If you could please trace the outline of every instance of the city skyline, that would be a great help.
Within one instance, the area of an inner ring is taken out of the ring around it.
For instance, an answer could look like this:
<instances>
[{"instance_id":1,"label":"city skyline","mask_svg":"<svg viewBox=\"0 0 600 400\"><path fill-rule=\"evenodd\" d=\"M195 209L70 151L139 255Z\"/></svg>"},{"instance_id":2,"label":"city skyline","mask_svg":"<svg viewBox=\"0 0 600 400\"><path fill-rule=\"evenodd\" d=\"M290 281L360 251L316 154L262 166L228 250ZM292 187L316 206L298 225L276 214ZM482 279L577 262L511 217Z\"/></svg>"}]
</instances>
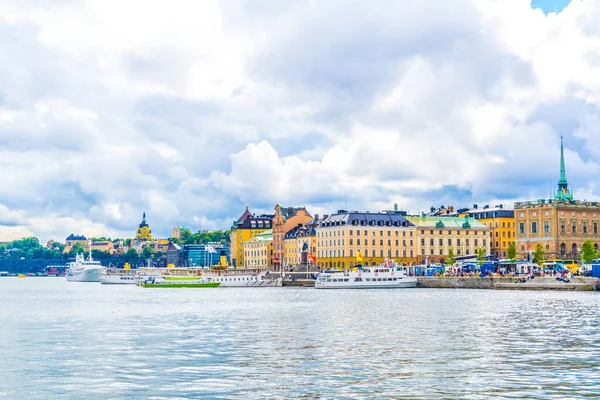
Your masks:
<instances>
[{"instance_id":1,"label":"city skyline","mask_svg":"<svg viewBox=\"0 0 600 400\"><path fill-rule=\"evenodd\" d=\"M597 65L599 1L575 1L555 11L543 7L553 2L518 0L445 2L428 0L410 7L384 2L356 3L352 10L339 1L324 5L308 2L227 3L174 1L167 4L91 2L85 4L20 2L0 6L0 44L6 62L0 75L0 167L5 175L0 197L0 241L35 235L43 240L66 238L71 232L88 236L132 237L144 211L156 237L168 237L174 225L184 225L193 230L228 229L248 204L254 213L274 213L274 205L305 206L311 213L330 214L339 209L378 211L398 207L416 213L441 205L503 204L551 197L557 188L560 136L564 135L567 178L576 200L600 200L597 184L600 158L593 150L600 144L600 84Z\"/></svg>"}]
</instances>

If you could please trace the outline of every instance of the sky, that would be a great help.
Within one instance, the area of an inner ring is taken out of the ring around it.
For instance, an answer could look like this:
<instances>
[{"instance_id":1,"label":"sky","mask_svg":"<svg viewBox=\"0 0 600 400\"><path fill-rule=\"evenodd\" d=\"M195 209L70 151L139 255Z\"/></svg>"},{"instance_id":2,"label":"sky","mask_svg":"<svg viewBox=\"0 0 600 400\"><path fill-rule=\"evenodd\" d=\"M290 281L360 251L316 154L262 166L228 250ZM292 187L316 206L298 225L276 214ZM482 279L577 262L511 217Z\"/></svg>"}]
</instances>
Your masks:
<instances>
[{"instance_id":1,"label":"sky","mask_svg":"<svg viewBox=\"0 0 600 400\"><path fill-rule=\"evenodd\" d=\"M511 0L460 0L384 1L246 0L232 1L0 0L0 241L32 235L63 241L69 233L111 237L132 237L144 211L155 236L168 238L174 225L197 230L229 228L248 205L253 213L273 212L275 204L307 207L312 214L328 214L340 209L379 211L397 206L412 213L442 205L503 204L551 197L558 181L560 136L564 134L567 175L576 199L599 201L600 141L600 0L545 1Z\"/></svg>"}]
</instances>

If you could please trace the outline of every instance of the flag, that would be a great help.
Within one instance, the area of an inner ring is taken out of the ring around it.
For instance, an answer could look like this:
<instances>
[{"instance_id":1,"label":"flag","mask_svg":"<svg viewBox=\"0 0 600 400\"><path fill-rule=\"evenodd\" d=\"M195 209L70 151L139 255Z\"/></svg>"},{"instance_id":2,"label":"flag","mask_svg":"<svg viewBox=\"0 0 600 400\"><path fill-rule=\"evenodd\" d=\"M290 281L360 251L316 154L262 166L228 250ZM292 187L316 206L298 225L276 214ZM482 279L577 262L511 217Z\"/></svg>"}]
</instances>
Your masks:
<instances>
[{"instance_id":1,"label":"flag","mask_svg":"<svg viewBox=\"0 0 600 400\"><path fill-rule=\"evenodd\" d=\"M308 254L308 260L312 262L317 262L316 256L315 258L312 254Z\"/></svg>"},{"instance_id":2,"label":"flag","mask_svg":"<svg viewBox=\"0 0 600 400\"><path fill-rule=\"evenodd\" d=\"M363 257L360 251L357 251L356 259L358 262L362 262L363 258Z\"/></svg>"}]
</instances>

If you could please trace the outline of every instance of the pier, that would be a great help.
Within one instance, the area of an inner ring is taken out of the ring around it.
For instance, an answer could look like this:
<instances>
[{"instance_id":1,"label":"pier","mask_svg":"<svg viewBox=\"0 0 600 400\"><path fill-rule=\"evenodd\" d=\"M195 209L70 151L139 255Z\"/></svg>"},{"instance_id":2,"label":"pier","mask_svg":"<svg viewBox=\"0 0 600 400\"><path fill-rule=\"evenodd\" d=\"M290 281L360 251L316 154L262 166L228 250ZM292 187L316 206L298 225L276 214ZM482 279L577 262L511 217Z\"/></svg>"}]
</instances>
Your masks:
<instances>
[{"instance_id":1,"label":"pier","mask_svg":"<svg viewBox=\"0 0 600 400\"><path fill-rule=\"evenodd\" d=\"M479 289L518 290L550 290L573 291L600 291L600 279L587 277L571 277L569 282L558 281L553 277L537 277L531 280L527 280L523 283L515 282L515 278L509 277L487 277L483 278L477 277L418 277L418 287L425 288L448 288Z\"/></svg>"}]
</instances>

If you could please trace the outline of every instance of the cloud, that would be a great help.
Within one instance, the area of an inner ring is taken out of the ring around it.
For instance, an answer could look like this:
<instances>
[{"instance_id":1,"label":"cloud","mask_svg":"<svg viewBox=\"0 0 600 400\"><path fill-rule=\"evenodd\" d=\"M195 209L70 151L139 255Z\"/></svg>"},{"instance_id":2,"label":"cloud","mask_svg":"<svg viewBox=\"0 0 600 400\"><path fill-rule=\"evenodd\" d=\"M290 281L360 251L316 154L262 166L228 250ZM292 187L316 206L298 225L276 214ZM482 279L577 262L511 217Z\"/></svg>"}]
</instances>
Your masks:
<instances>
[{"instance_id":1,"label":"cloud","mask_svg":"<svg viewBox=\"0 0 600 400\"><path fill-rule=\"evenodd\" d=\"M132 236L144 210L156 236L168 236L175 224L194 229L226 229L248 204L254 212L272 212L275 204L307 206L312 213L329 213L342 208L377 210L394 206L419 212L435 204L462 206L477 202L509 202L549 196L557 179L559 136L565 135L567 173L575 193L593 200L599 196L595 183L600 161L593 150L598 146L600 123L600 31L597 24L599 1L573 1L559 13L545 13L523 0L420 1L408 7L401 2L281 1L198 2L179 0L169 2L65 1L43 2L28 0L0 4L0 105L1 237L35 234L44 239L62 239L71 233L102 236Z\"/></svg>"}]
</instances>

